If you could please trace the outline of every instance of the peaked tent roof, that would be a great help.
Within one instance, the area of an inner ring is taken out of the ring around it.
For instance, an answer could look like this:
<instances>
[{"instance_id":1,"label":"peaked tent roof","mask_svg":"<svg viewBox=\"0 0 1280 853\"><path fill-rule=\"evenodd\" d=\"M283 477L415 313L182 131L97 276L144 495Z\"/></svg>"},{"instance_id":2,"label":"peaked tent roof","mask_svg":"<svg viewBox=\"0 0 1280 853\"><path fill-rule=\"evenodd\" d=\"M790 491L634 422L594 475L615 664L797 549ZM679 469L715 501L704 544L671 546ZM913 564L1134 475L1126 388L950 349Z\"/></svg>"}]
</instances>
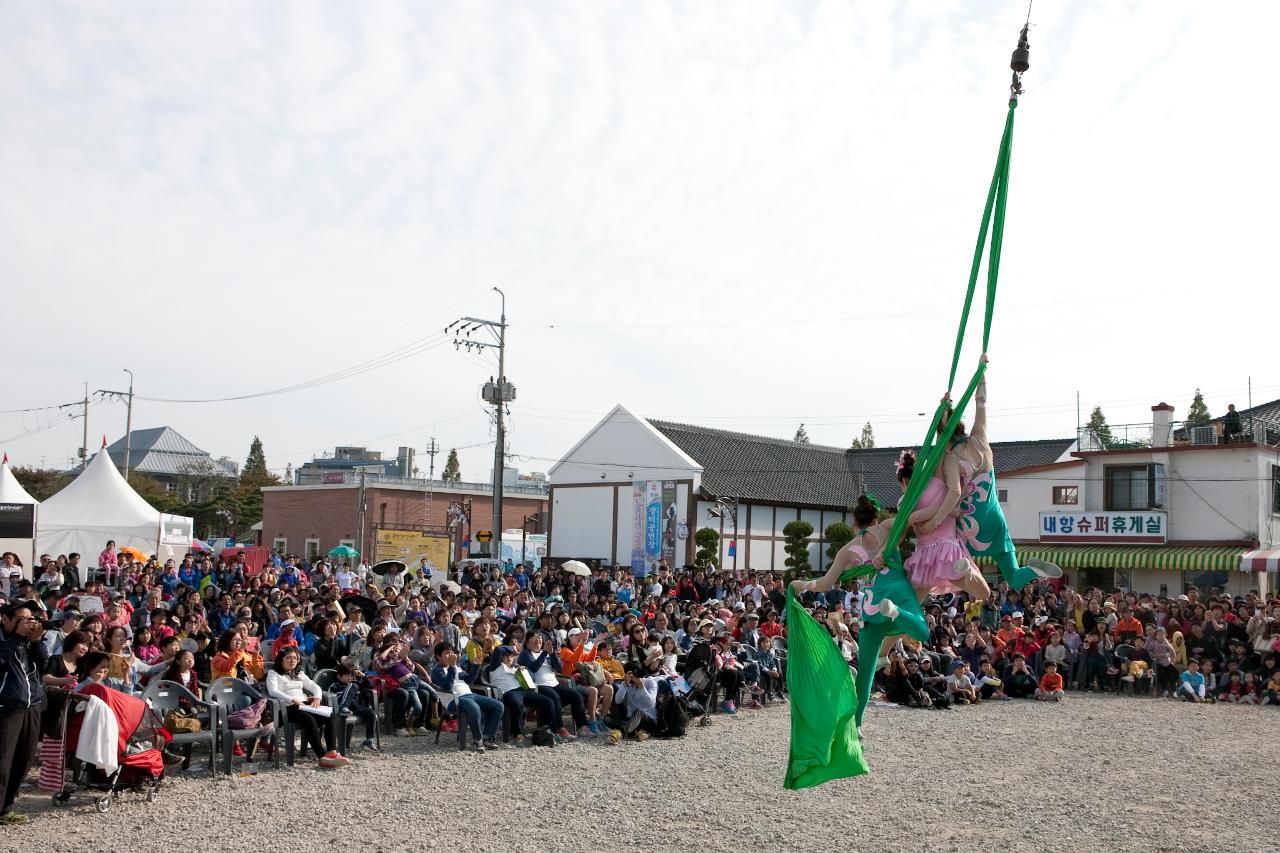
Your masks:
<instances>
[{"instance_id":1,"label":"peaked tent roof","mask_svg":"<svg viewBox=\"0 0 1280 853\"><path fill-rule=\"evenodd\" d=\"M38 503L21 485L11 471L11 467L7 460L0 464L0 503L25 504L34 504Z\"/></svg>"},{"instance_id":2,"label":"peaked tent roof","mask_svg":"<svg viewBox=\"0 0 1280 853\"><path fill-rule=\"evenodd\" d=\"M703 467L702 490L714 496L735 497L748 502L820 507L848 507L864 489L886 506L896 506L901 493L896 480L896 464L902 448L846 449L655 420L651 424ZM997 473L1056 462L1064 456L1075 443L1070 439L993 443Z\"/></svg>"},{"instance_id":3,"label":"peaked tent roof","mask_svg":"<svg viewBox=\"0 0 1280 853\"><path fill-rule=\"evenodd\" d=\"M67 486L40 505L40 525L43 530L55 526L72 527L84 525L96 527L117 527L126 528L150 524L158 530L159 513L125 482L109 454L101 452L95 454L83 471Z\"/></svg>"},{"instance_id":4,"label":"peaked tent roof","mask_svg":"<svg viewBox=\"0 0 1280 853\"><path fill-rule=\"evenodd\" d=\"M130 447L130 470L142 473L175 476L187 473L205 473L196 469L209 466L209 473L221 476L234 477L234 473L170 427L164 426L133 431ZM121 437L108 447L107 451L118 466L124 466L126 437Z\"/></svg>"}]
</instances>

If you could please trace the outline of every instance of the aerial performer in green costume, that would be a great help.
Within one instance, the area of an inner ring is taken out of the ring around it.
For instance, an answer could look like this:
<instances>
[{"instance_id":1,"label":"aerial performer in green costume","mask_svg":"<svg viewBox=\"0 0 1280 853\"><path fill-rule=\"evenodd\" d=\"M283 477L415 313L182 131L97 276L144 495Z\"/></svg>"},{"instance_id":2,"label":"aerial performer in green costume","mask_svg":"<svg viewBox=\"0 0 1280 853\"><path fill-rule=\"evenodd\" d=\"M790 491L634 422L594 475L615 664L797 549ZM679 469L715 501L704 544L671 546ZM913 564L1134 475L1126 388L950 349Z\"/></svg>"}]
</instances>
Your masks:
<instances>
[{"instance_id":1,"label":"aerial performer in green costume","mask_svg":"<svg viewBox=\"0 0 1280 853\"><path fill-rule=\"evenodd\" d=\"M1021 76L1029 67L1028 23L1022 30L1010 63L1013 75L1003 136L982 219L950 371L947 394L936 411L917 458L901 460L899 474L904 493L877 560L866 546L881 535L874 524L860 527L862 541L844 557L843 568L807 585L808 590L856 577L868 577L861 594L863 620L859 638L862 649L879 649L887 638L905 633L924 642L929 634L920 605L921 591L958 586L978 594L981 575L974 570L970 554L990 554L1010 583L1020 587L1038 574L1054 575L1048 565L1020 567L996 498L991 454L985 433L985 373L1002 246L1015 109L1022 91ZM792 733L786 788L801 788L867 772L858 730L869 698L874 666L859 666L855 684L828 632L800 605L796 583L787 591L788 687L791 695ZM981 358L974 374L952 410L950 402L988 235L990 239ZM964 436L960 415L981 386L981 441L967 449L968 439L951 444L957 432ZM905 565L897 548L909 524L915 526L921 542L931 546L927 558ZM969 502L961 504L965 491L964 462L969 467ZM959 482L958 492L947 480Z\"/></svg>"}]
</instances>

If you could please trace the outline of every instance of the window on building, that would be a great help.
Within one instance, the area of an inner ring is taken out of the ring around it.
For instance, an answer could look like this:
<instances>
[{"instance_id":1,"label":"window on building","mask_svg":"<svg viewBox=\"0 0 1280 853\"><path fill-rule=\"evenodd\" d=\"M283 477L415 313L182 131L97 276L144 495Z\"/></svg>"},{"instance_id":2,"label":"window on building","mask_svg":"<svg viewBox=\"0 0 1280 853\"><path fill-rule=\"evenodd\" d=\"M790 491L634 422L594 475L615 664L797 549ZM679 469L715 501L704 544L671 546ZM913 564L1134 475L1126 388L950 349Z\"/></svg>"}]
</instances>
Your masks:
<instances>
[{"instance_id":1,"label":"window on building","mask_svg":"<svg viewBox=\"0 0 1280 853\"><path fill-rule=\"evenodd\" d=\"M1008 489L998 489L998 493L997 495L999 503L1004 504L1008 503Z\"/></svg>"},{"instance_id":2,"label":"window on building","mask_svg":"<svg viewBox=\"0 0 1280 853\"><path fill-rule=\"evenodd\" d=\"M288 542L287 537L275 537L272 544L273 551L284 554L287 554Z\"/></svg>"},{"instance_id":3,"label":"window on building","mask_svg":"<svg viewBox=\"0 0 1280 853\"><path fill-rule=\"evenodd\" d=\"M1076 486L1054 486L1052 492L1052 501L1054 505L1078 505L1079 501L1079 488Z\"/></svg>"},{"instance_id":4,"label":"window on building","mask_svg":"<svg viewBox=\"0 0 1280 853\"><path fill-rule=\"evenodd\" d=\"M317 538L309 538L305 540L304 548L306 561L310 562L317 558L320 553L320 540Z\"/></svg>"},{"instance_id":5,"label":"window on building","mask_svg":"<svg viewBox=\"0 0 1280 853\"><path fill-rule=\"evenodd\" d=\"M1136 510L1151 509L1151 470L1149 466L1141 466L1109 466L1104 470L1105 493L1105 509L1109 511Z\"/></svg>"},{"instance_id":6,"label":"window on building","mask_svg":"<svg viewBox=\"0 0 1280 853\"><path fill-rule=\"evenodd\" d=\"M1280 466L1272 465L1273 485L1273 513L1280 514Z\"/></svg>"}]
</instances>

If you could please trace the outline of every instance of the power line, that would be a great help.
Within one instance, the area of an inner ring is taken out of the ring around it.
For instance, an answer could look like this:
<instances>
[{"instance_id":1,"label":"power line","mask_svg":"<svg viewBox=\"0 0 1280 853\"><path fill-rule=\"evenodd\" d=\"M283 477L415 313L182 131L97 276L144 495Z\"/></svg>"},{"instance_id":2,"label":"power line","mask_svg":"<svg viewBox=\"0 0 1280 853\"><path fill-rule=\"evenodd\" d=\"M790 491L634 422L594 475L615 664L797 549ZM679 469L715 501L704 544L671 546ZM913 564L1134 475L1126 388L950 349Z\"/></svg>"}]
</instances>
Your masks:
<instances>
[{"instance_id":1,"label":"power line","mask_svg":"<svg viewBox=\"0 0 1280 853\"><path fill-rule=\"evenodd\" d=\"M445 341L444 335L436 333L366 361L329 374L289 386L245 394L205 399L184 399L155 397L136 395L137 399L153 402L187 404L199 404L238 401L285 394L316 387L356 376L393 364L442 345Z\"/></svg>"}]
</instances>

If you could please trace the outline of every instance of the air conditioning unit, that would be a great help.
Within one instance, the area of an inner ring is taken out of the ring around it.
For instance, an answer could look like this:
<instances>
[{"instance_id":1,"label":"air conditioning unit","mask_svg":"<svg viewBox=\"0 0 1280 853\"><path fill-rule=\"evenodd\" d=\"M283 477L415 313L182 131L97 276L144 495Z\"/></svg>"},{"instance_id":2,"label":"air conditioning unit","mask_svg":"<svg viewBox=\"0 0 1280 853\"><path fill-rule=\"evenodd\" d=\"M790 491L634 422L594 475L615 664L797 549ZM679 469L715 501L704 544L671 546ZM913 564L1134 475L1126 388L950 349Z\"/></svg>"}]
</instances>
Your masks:
<instances>
[{"instance_id":1,"label":"air conditioning unit","mask_svg":"<svg viewBox=\"0 0 1280 853\"><path fill-rule=\"evenodd\" d=\"M1214 445L1218 443L1218 438L1216 428L1210 424L1203 426L1198 426L1190 428L1191 440L1192 445Z\"/></svg>"}]
</instances>

